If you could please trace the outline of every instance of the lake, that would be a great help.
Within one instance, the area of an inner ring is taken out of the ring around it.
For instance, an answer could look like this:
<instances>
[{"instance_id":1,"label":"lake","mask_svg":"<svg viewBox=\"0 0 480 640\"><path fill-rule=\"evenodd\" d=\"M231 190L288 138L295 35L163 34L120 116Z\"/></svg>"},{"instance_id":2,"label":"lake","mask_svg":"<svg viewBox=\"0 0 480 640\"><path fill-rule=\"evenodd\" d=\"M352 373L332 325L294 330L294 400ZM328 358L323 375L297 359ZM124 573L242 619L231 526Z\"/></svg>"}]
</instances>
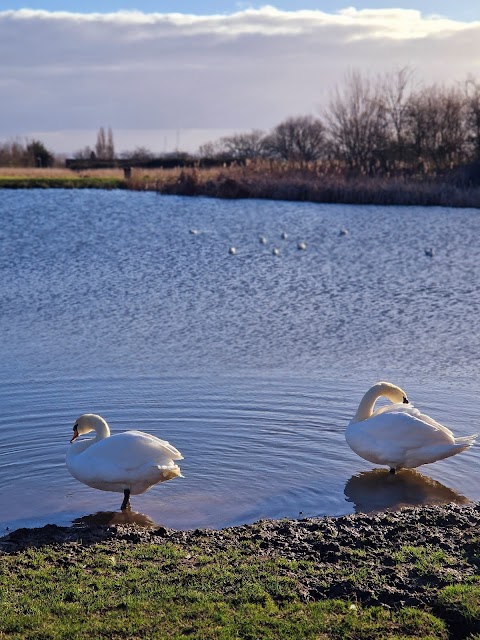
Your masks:
<instances>
[{"instance_id":1,"label":"lake","mask_svg":"<svg viewBox=\"0 0 480 640\"><path fill-rule=\"evenodd\" d=\"M1 500L0 533L22 526L63 525L94 515L98 519L119 518L120 494L96 491L72 479L64 463L75 419L84 412L98 413L107 420L113 433L131 428L147 431L174 444L184 454L181 477L131 499L136 517L174 528L220 527L268 518L337 515L406 505L480 500L480 445L455 457L392 476L355 455L345 443L344 432L366 389L383 378L405 388L412 403L462 436L479 431L480 283L480 217L477 210L436 208L352 206L246 200L230 201L117 191L1 190L0 195L0 358L0 470ZM307 243L306 251L296 248L299 241Z\"/></svg>"}]
</instances>

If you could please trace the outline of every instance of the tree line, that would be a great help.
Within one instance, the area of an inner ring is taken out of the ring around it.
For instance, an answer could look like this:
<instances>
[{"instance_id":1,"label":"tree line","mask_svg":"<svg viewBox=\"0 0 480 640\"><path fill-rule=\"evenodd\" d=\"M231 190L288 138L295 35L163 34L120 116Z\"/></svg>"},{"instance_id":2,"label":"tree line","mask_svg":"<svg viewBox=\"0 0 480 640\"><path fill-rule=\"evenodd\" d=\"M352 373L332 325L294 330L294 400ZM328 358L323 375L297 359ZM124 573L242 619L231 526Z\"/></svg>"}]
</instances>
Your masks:
<instances>
[{"instance_id":1,"label":"tree line","mask_svg":"<svg viewBox=\"0 0 480 640\"><path fill-rule=\"evenodd\" d=\"M240 160L262 158L308 163L319 161L329 162L358 174L375 175L437 175L466 164L480 162L480 83L471 77L461 84L449 87L437 85L420 86L415 82L414 73L407 67L374 79L358 71L352 71L347 74L343 86L336 88L327 105L317 117L311 115L288 118L266 133L259 130L228 136L202 146L199 150L199 155L232 158Z\"/></svg>"},{"instance_id":2,"label":"tree line","mask_svg":"<svg viewBox=\"0 0 480 640\"><path fill-rule=\"evenodd\" d=\"M19 140L0 142L0 166L35 167L49 167L53 166L55 159L54 154L49 151L41 141L33 139L23 142Z\"/></svg>"},{"instance_id":3,"label":"tree line","mask_svg":"<svg viewBox=\"0 0 480 640\"><path fill-rule=\"evenodd\" d=\"M258 130L226 136L203 145L192 155L184 153L168 154L170 164L177 159L180 167L203 161L218 164L236 162L241 163L261 159L299 164L321 163L331 171L345 174L395 176L404 175L423 176L440 175L470 166L476 167L475 172L480 175L480 84L474 77L450 86L434 84L425 85L417 81L412 69L405 67L377 77L354 70L346 75L343 84L335 88L326 106L316 115L288 117L268 132ZM153 167L159 156L142 146L116 155L112 129L100 127L94 147L88 146L74 154L74 158L88 162L102 162L111 166L120 160L139 165L148 163ZM54 163L54 156L38 139L22 143L17 141L0 144L0 165L48 167Z\"/></svg>"}]
</instances>

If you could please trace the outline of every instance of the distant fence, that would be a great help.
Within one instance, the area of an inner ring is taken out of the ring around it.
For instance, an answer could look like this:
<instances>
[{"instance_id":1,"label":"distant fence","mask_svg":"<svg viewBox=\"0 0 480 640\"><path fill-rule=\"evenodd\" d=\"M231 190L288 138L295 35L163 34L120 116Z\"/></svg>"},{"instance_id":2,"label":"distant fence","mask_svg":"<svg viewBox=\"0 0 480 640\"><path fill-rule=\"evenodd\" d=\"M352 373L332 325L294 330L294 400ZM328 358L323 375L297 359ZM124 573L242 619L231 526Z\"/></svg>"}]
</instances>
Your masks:
<instances>
[{"instance_id":1,"label":"distant fence","mask_svg":"<svg viewBox=\"0 0 480 640\"><path fill-rule=\"evenodd\" d=\"M153 169L158 168L166 169L181 168L203 168L244 164L246 162L239 160L233 160L230 158L196 158L177 156L165 157L146 159L114 159L110 160L94 159L83 159L67 158L65 161L66 168L76 171L81 171L97 169L108 169L117 168L125 170L131 168Z\"/></svg>"}]
</instances>

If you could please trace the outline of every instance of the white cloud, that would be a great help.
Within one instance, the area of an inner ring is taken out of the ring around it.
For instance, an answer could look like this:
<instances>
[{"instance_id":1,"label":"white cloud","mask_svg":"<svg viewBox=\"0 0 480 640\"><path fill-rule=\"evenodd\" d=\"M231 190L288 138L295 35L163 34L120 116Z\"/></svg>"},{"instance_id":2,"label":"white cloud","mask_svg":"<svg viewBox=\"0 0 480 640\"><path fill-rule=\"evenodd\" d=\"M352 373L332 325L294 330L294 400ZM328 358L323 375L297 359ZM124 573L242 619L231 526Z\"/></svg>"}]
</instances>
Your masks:
<instances>
[{"instance_id":1,"label":"white cloud","mask_svg":"<svg viewBox=\"0 0 480 640\"><path fill-rule=\"evenodd\" d=\"M369 10L346 9L334 14L307 10L286 12L267 5L260 9L245 9L229 15L200 16L177 14L147 14L135 11L106 14L83 14L26 10L0 12L0 138L39 132L58 138L58 131L65 131L64 142L55 143L56 150L74 151L72 131L95 130L101 125L112 126L114 131L151 130L228 130L269 129L287 116L316 112L348 69L357 68L374 73L409 65L416 68L419 79L448 83L461 80L480 68L480 22L467 23L434 16L425 18L418 11L397 9Z\"/></svg>"}]
</instances>

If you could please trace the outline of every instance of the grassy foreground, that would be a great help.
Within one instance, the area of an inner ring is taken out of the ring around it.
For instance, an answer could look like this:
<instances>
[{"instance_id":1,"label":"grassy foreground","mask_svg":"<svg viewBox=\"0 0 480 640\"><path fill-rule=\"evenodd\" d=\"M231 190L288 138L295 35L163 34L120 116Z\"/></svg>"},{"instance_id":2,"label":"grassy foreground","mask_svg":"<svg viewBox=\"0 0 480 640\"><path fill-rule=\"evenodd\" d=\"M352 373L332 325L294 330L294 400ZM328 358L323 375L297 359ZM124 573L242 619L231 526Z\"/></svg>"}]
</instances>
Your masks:
<instances>
[{"instance_id":1,"label":"grassy foreground","mask_svg":"<svg viewBox=\"0 0 480 640\"><path fill-rule=\"evenodd\" d=\"M143 544L132 546L124 545L98 544L72 554L68 548L31 549L3 559L1 570L0 638L178 638L232 639L237 638L294 639L321 638L448 638L445 623L427 611L406 607L396 611L379 606L365 607L350 601L334 599L305 601L300 588L302 575L315 574L316 568L312 562L299 563L278 558L262 558L248 545L211 556L194 547L185 549L173 544L157 545Z\"/></svg>"},{"instance_id":2,"label":"grassy foreground","mask_svg":"<svg viewBox=\"0 0 480 640\"><path fill-rule=\"evenodd\" d=\"M221 530L178 531L161 528L142 529L135 525L90 525L18 530L0 539L0 639L34 639L133 638L229 640L237 639L296 640L399 640L407 638L449 640L480 640L480 505L450 506L407 509L394 514L364 515L297 520L267 521Z\"/></svg>"}]
</instances>

